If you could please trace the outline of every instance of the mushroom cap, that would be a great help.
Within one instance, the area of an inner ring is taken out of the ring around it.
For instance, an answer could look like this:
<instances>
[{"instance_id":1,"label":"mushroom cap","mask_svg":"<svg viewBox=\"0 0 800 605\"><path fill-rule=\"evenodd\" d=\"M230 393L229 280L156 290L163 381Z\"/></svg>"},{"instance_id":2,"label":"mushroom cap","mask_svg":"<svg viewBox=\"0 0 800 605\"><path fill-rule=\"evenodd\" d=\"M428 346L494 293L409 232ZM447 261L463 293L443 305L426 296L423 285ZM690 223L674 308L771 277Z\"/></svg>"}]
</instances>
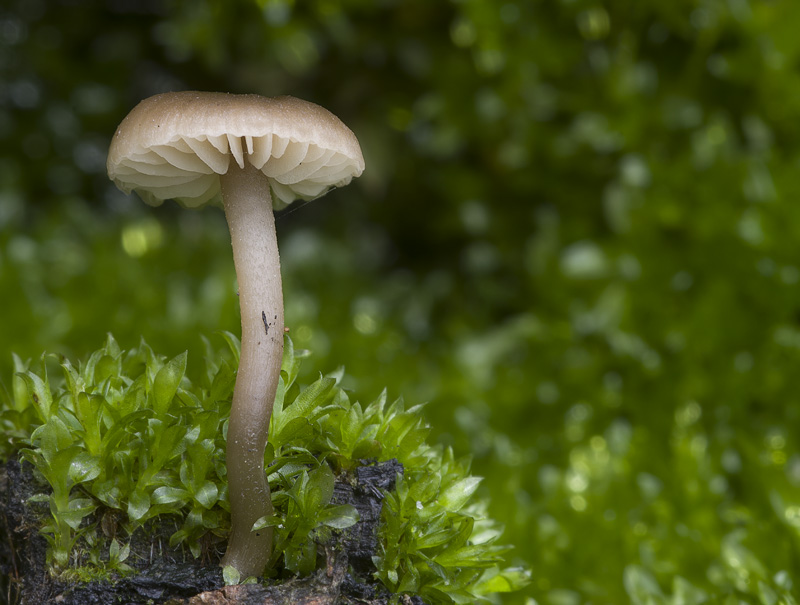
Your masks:
<instances>
[{"instance_id":1,"label":"mushroom cap","mask_svg":"<svg viewBox=\"0 0 800 605\"><path fill-rule=\"evenodd\" d=\"M107 163L108 175L120 189L128 193L135 191L150 205L160 205L165 199L174 199L187 208L221 203L219 175L226 173L231 159L244 169L245 160L269 177L274 208L280 209L297 199L311 200L322 195L332 188L345 185L364 171L364 161L357 138L336 116L318 105L289 96L269 98L256 95L186 91L160 94L141 101L121 122L111 142Z\"/></svg>"}]
</instances>

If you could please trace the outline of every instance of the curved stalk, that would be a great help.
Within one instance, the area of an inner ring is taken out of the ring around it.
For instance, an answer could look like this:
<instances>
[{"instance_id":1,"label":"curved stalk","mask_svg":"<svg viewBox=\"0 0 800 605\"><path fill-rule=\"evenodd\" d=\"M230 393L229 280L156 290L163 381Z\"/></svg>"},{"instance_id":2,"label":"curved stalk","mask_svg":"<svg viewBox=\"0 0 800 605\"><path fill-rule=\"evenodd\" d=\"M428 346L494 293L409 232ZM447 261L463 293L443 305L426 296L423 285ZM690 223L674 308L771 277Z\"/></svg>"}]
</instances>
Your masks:
<instances>
[{"instance_id":1,"label":"curved stalk","mask_svg":"<svg viewBox=\"0 0 800 605\"><path fill-rule=\"evenodd\" d=\"M267 528L253 532L251 528L257 519L273 512L269 488L264 470L264 454L267 441L269 422L280 375L283 349L284 325L282 287L276 232L268 180L264 174L246 162L244 170L232 161L228 172L220 177L223 204L231 236L235 268L238 282L242 329L240 362L236 380L227 437L227 472L232 524L228 547L221 564L234 566L243 577L262 574L270 556L272 544L272 528Z\"/></svg>"}]
</instances>

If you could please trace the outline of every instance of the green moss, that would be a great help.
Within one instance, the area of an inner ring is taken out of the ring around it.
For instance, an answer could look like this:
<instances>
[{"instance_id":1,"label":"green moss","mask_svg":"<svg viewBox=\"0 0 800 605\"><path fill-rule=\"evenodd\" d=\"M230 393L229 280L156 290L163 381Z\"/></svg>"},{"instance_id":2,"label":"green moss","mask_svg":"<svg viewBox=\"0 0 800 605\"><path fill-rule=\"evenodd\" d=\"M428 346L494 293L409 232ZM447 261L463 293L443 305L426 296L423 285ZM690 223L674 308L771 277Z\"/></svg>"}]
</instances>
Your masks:
<instances>
[{"instance_id":1,"label":"green moss","mask_svg":"<svg viewBox=\"0 0 800 605\"><path fill-rule=\"evenodd\" d=\"M130 573L128 540L154 520L169 519L175 526L168 544L183 547L199 558L210 536L223 539L229 528L225 458L225 437L240 344L234 335L222 333L226 346L217 350L206 341L205 370L197 384L187 379L187 353L168 359L153 352L143 340L138 347L124 351L109 334L105 345L77 366L60 356L61 378L49 377L46 354L35 365L15 358L16 373L2 407L3 457L17 452L51 488L36 498L49 503L50 514L40 530L49 543L48 561L54 572L73 579L95 579ZM397 459L406 467L395 492L386 493L375 574L392 592L420 594L430 603L471 602L488 593L517 589L527 583L526 571L500 568L502 554L510 548L496 544L502 530L485 514L485 504L473 498L480 480L470 475L468 461L455 459L451 450L427 444L428 429L418 405L406 410L401 399L389 404L385 393L364 408L341 388L342 369L304 386L297 381L304 352L296 351L288 338L272 419L265 458L276 512L256 524L275 528L275 548L270 562L271 574L310 574L317 564L317 545L326 542L333 530L347 529L359 520L353 506L332 503L335 474L353 469L366 458L380 461ZM116 513L121 531L111 541L100 539L102 519Z\"/></svg>"}]
</instances>

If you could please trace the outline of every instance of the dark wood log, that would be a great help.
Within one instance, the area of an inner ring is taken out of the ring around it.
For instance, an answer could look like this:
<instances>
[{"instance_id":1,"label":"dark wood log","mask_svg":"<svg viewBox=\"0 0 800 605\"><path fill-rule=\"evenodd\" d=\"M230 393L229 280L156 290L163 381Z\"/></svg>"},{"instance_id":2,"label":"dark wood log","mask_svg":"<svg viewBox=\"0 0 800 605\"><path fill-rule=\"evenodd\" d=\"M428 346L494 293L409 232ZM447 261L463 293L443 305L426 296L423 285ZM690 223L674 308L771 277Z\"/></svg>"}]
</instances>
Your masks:
<instances>
[{"instance_id":1,"label":"dark wood log","mask_svg":"<svg viewBox=\"0 0 800 605\"><path fill-rule=\"evenodd\" d=\"M312 576L260 584L224 586L219 560L223 545L212 544L201 559L195 559L179 549L165 547L175 527L166 520L134 535L132 550L137 556L128 561L138 571L133 575L112 581L66 582L51 575L46 564L47 542L39 532L43 518L50 514L47 503L30 502L30 497L45 490L45 486L36 483L30 466L11 459L0 471L0 571L2 575L0 603L7 602L13 605L102 605L114 603L136 604L199 605L209 604L308 605L381 605L389 603L390 596L383 586L372 578L378 526L384 489L392 489L397 472L402 473L402 465L394 461L358 468L349 480L337 481L334 502L352 504L361 514L361 521L350 529L340 533L320 551L320 568ZM422 605L421 599L406 597L407 604Z\"/></svg>"}]
</instances>

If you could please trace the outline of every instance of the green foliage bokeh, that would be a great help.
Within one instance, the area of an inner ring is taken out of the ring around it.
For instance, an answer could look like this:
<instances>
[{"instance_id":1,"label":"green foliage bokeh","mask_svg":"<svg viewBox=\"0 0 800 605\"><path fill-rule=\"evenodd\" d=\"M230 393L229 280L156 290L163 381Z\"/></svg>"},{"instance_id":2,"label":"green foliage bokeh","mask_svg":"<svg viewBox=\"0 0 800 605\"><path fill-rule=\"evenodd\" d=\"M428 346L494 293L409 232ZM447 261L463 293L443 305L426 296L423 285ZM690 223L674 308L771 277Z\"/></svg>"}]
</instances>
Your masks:
<instances>
[{"instance_id":1,"label":"green foliage bokeh","mask_svg":"<svg viewBox=\"0 0 800 605\"><path fill-rule=\"evenodd\" d=\"M238 329L238 313L229 243L220 212L184 212L170 204L154 210L114 189L104 175L105 149L118 122L137 101L153 93L186 88L295 95L321 104L340 116L360 138L368 167L362 178L308 206L291 208L278 218L288 323L297 345L313 350L315 370L345 364L352 387L369 398L384 386L411 402L431 401L426 411L440 441L475 456L473 472L486 477L480 489L493 495L491 514L504 521L517 557L533 567L532 585L507 601L551 604L645 602L790 602L800 576L800 460L797 439L800 409L795 378L800 357L800 215L795 184L800 148L800 39L795 32L800 6L788 0L601 1L259 0L172 2L10 0L0 15L0 363L4 384L11 372L11 351L32 358L44 350L86 355L111 331L128 347L142 336L165 354L203 355L199 334Z\"/></svg>"}]
</instances>

